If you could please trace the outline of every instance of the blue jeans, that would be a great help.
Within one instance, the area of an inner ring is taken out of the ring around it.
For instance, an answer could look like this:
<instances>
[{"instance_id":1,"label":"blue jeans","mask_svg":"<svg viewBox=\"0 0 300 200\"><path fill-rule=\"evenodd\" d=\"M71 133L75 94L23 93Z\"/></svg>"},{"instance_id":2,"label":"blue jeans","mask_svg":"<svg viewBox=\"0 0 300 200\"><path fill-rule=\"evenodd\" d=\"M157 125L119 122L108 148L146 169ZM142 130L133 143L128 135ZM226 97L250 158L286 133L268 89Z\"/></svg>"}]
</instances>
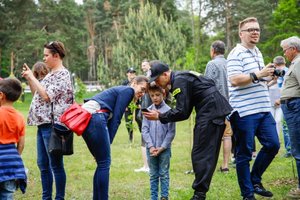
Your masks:
<instances>
[{"instance_id":1,"label":"blue jeans","mask_svg":"<svg viewBox=\"0 0 300 200\"><path fill-rule=\"evenodd\" d=\"M239 116L238 112L234 112L230 118L230 121L235 139L236 139L236 167L238 180L241 191L241 195L244 197L249 197L254 195L254 191L253 186L255 184L261 183L262 176L264 172L270 164L275 156L278 152L280 145L278 135L276 129L276 123L270 112L267 112L249 115L244 117ZM255 135L263 146L259 152L253 165L251 173L250 172L250 162L252 158L252 154L254 139Z\"/></svg>"},{"instance_id":2,"label":"blue jeans","mask_svg":"<svg viewBox=\"0 0 300 200\"><path fill-rule=\"evenodd\" d=\"M66 174L64 169L63 156L53 155L49 154L48 149L49 140L51 133L52 124L45 124L38 126L37 137L37 164L39 168L41 174L42 188L43 192L42 193L42 200L51 200L52 196L53 174L55 179L56 193L55 200L63 200L65 195L66 178Z\"/></svg>"},{"instance_id":3,"label":"blue jeans","mask_svg":"<svg viewBox=\"0 0 300 200\"><path fill-rule=\"evenodd\" d=\"M149 174L150 178L150 180L151 200L158 200L159 182L160 182L161 193L161 197L168 197L169 195L169 171L170 165L171 149L169 148L165 150L156 157L150 156L150 150L151 149L147 148L147 156L150 172Z\"/></svg>"},{"instance_id":4,"label":"blue jeans","mask_svg":"<svg viewBox=\"0 0 300 200\"><path fill-rule=\"evenodd\" d=\"M104 113L97 113L93 114L88 126L82 136L86 143L91 153L97 162L97 166L96 170L94 174L93 187L93 200L108 200L109 182L109 176L111 160L110 138L107 126L107 121L110 114Z\"/></svg>"},{"instance_id":5,"label":"blue jeans","mask_svg":"<svg viewBox=\"0 0 300 200\"><path fill-rule=\"evenodd\" d=\"M284 116L285 120L286 120L289 132L290 139L291 145L291 152L296 161L297 170L298 174L298 187L300 187L300 98L298 99L294 99L285 104L281 104L281 106Z\"/></svg>"},{"instance_id":6,"label":"blue jeans","mask_svg":"<svg viewBox=\"0 0 300 200\"><path fill-rule=\"evenodd\" d=\"M284 144L286 151L287 154L291 154L291 145L290 138L287 125L286 121L283 116L282 125L282 130L284 142Z\"/></svg>"},{"instance_id":7,"label":"blue jeans","mask_svg":"<svg viewBox=\"0 0 300 200\"><path fill-rule=\"evenodd\" d=\"M0 182L0 200L13 200L13 195L16 190L16 181L14 180L7 180L9 181Z\"/></svg>"}]
</instances>

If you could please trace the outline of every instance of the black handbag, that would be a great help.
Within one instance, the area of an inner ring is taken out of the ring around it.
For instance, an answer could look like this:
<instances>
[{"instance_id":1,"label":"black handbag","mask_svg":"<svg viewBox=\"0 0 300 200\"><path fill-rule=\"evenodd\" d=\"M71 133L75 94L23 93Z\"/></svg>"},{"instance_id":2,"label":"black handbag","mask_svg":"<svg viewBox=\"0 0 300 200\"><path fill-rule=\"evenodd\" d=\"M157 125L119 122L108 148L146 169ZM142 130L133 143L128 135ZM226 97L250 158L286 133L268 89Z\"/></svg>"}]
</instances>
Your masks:
<instances>
[{"instance_id":1,"label":"black handbag","mask_svg":"<svg viewBox=\"0 0 300 200\"><path fill-rule=\"evenodd\" d=\"M52 124L52 128L48 146L48 150L50 154L55 155L72 155L73 153L73 132L69 129L61 125L57 124L54 123L53 108L53 102L51 105L52 112L51 114Z\"/></svg>"}]
</instances>

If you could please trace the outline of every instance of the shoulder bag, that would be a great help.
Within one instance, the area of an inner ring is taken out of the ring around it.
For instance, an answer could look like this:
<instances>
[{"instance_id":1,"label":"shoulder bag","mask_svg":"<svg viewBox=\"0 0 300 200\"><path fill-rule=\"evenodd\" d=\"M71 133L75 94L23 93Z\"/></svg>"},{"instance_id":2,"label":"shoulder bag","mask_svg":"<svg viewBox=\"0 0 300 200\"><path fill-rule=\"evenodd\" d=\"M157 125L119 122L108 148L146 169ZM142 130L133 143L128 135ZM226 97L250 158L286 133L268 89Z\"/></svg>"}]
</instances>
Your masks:
<instances>
[{"instance_id":1,"label":"shoulder bag","mask_svg":"<svg viewBox=\"0 0 300 200\"><path fill-rule=\"evenodd\" d=\"M54 103L51 103L51 108L52 110L51 114L52 126L51 137L50 135L48 150L50 154L59 155L72 155L73 153L73 132L69 129L61 125L57 124L54 123L53 104Z\"/></svg>"},{"instance_id":2,"label":"shoulder bag","mask_svg":"<svg viewBox=\"0 0 300 200\"><path fill-rule=\"evenodd\" d=\"M90 120L92 116L93 115L81 107L82 106L75 102L62 114L61 118L60 116L60 121L65 124L68 128L74 132L79 136L81 136L85 130L88 125Z\"/></svg>"}]
</instances>

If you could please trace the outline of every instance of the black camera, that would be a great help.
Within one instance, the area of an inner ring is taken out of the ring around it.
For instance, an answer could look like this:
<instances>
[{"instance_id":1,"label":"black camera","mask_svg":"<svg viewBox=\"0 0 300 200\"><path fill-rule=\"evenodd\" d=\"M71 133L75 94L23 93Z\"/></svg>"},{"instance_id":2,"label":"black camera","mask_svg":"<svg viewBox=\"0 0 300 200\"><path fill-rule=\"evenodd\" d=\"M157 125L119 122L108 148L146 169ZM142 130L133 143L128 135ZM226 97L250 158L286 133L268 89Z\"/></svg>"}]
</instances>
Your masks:
<instances>
[{"instance_id":1,"label":"black camera","mask_svg":"<svg viewBox=\"0 0 300 200\"><path fill-rule=\"evenodd\" d=\"M273 66L274 70L273 75L279 77L284 77L285 73L285 71L284 70L276 69L276 68L273 64L272 68Z\"/></svg>"}]
</instances>

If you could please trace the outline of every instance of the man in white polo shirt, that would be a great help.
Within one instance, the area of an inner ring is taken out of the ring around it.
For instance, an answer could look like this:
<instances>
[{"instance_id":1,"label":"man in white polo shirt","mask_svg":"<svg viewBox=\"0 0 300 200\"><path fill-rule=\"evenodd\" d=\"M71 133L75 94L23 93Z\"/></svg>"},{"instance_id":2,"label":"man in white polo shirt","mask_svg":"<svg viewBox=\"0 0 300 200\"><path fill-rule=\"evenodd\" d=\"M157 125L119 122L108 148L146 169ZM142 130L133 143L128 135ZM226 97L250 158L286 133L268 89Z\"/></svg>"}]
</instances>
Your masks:
<instances>
[{"instance_id":1,"label":"man in white polo shirt","mask_svg":"<svg viewBox=\"0 0 300 200\"><path fill-rule=\"evenodd\" d=\"M254 193L266 197L273 197L272 193L264 188L261 182L263 173L270 164L277 153L280 147L275 121L270 112L271 108L270 100L268 91L266 81L262 81L262 79L273 75L274 69L270 64L265 67L262 55L256 45L259 41L260 35L260 27L256 18L250 16L239 23L239 34L241 41L229 54L227 60L228 85L229 89L229 102L234 110L230 117L230 121L236 142L236 146L235 150L236 156L236 167L238 180L242 195L244 200L255 200ZM253 145L255 136L257 137L262 146L253 165L251 172L249 163L252 158Z\"/></svg>"}]
</instances>

